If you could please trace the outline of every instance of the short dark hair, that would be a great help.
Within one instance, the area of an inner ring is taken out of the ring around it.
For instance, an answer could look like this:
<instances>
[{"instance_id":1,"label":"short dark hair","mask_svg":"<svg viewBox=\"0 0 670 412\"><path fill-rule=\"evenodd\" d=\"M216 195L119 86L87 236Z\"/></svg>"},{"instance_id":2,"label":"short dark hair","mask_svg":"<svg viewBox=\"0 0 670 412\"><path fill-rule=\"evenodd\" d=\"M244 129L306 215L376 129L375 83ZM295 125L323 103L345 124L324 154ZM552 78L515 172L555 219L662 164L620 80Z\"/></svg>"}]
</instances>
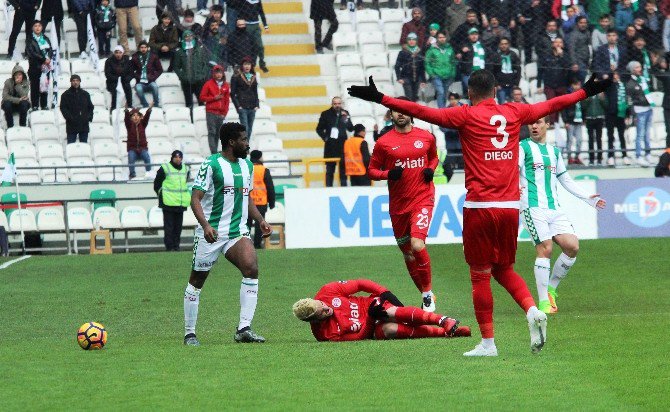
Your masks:
<instances>
[{"instance_id":1,"label":"short dark hair","mask_svg":"<svg viewBox=\"0 0 670 412\"><path fill-rule=\"evenodd\" d=\"M221 142L222 150L226 148L229 140L235 140L239 139L242 133L246 131L246 127L240 123L234 122L225 123L220 127L219 132L219 138Z\"/></svg>"},{"instance_id":2,"label":"short dark hair","mask_svg":"<svg viewBox=\"0 0 670 412\"><path fill-rule=\"evenodd\" d=\"M611 15L606 13L606 14L601 15L599 19L599 20L606 19L611 19Z\"/></svg>"},{"instance_id":3,"label":"short dark hair","mask_svg":"<svg viewBox=\"0 0 670 412\"><path fill-rule=\"evenodd\" d=\"M499 43L504 40L505 41L509 42L510 43L511 43L511 39L509 37L505 36L504 36L499 39Z\"/></svg>"},{"instance_id":4,"label":"short dark hair","mask_svg":"<svg viewBox=\"0 0 670 412\"><path fill-rule=\"evenodd\" d=\"M578 77L574 76L570 79L570 84L572 85L576 84L580 84L580 86L582 82Z\"/></svg>"},{"instance_id":5,"label":"short dark hair","mask_svg":"<svg viewBox=\"0 0 670 412\"><path fill-rule=\"evenodd\" d=\"M140 41L140 42L137 47L139 48L140 47L144 45L145 46L149 47L148 42L144 40Z\"/></svg>"},{"instance_id":6,"label":"short dark hair","mask_svg":"<svg viewBox=\"0 0 670 412\"><path fill-rule=\"evenodd\" d=\"M190 9L186 9L184 12L184 17L193 17L195 16L194 12Z\"/></svg>"},{"instance_id":7,"label":"short dark hair","mask_svg":"<svg viewBox=\"0 0 670 412\"><path fill-rule=\"evenodd\" d=\"M473 9L469 9L466 11L466 15L469 14L473 14L477 15L477 12Z\"/></svg>"},{"instance_id":8,"label":"short dark hair","mask_svg":"<svg viewBox=\"0 0 670 412\"><path fill-rule=\"evenodd\" d=\"M461 96L458 93L454 92L450 92L448 96L449 99L453 98L452 97L456 99L456 100L460 100Z\"/></svg>"},{"instance_id":9,"label":"short dark hair","mask_svg":"<svg viewBox=\"0 0 670 412\"><path fill-rule=\"evenodd\" d=\"M606 34L610 34L613 33L618 35L618 33L616 29L612 28L611 28L606 31Z\"/></svg>"},{"instance_id":10,"label":"short dark hair","mask_svg":"<svg viewBox=\"0 0 670 412\"><path fill-rule=\"evenodd\" d=\"M638 40L645 40L645 39L642 35L638 34L635 34L637 35L633 38L633 42L637 41Z\"/></svg>"},{"instance_id":11,"label":"short dark hair","mask_svg":"<svg viewBox=\"0 0 670 412\"><path fill-rule=\"evenodd\" d=\"M496 84L495 76L489 70L483 69L474 72L470 77L468 83L468 90L471 98L485 98L491 96L494 92Z\"/></svg>"},{"instance_id":12,"label":"short dark hair","mask_svg":"<svg viewBox=\"0 0 670 412\"><path fill-rule=\"evenodd\" d=\"M522 89L520 87L516 86L515 86L511 88L512 92L517 91L521 91L523 93Z\"/></svg>"},{"instance_id":13,"label":"short dark hair","mask_svg":"<svg viewBox=\"0 0 670 412\"><path fill-rule=\"evenodd\" d=\"M222 13L223 15L223 6L219 4L215 4L210 7L210 11L217 11Z\"/></svg>"},{"instance_id":14,"label":"short dark hair","mask_svg":"<svg viewBox=\"0 0 670 412\"><path fill-rule=\"evenodd\" d=\"M582 15L576 18L576 22L578 23L583 20L587 20L588 19L584 16Z\"/></svg>"}]
</instances>

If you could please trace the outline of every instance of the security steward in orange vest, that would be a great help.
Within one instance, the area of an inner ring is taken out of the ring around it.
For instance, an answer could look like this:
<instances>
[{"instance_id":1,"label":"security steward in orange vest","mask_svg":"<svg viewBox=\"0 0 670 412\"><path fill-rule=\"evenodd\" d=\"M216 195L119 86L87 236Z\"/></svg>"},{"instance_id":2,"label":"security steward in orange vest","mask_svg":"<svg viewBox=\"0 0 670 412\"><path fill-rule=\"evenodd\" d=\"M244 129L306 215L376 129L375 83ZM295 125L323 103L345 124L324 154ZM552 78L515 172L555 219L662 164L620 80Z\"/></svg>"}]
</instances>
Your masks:
<instances>
[{"instance_id":1,"label":"security steward in orange vest","mask_svg":"<svg viewBox=\"0 0 670 412\"><path fill-rule=\"evenodd\" d=\"M272 177L270 171L263 165L262 152L258 150L253 150L250 154L250 159L254 165L253 180L253 189L250 195L252 200L263 217L265 217L268 207L273 210L275 206L275 190ZM258 249L262 248L262 232L258 222L254 222L255 227L254 234L254 246ZM251 220L250 218L247 225L251 226Z\"/></svg>"},{"instance_id":2,"label":"security steward in orange vest","mask_svg":"<svg viewBox=\"0 0 670 412\"><path fill-rule=\"evenodd\" d=\"M190 203L191 196L187 184L189 177L189 167L182 164L183 158L183 153L178 150L174 150L171 156L170 162L164 164L159 168L154 181L154 191L158 194L159 206L163 211L164 231L164 243L167 251L178 251L179 247L183 223L183 215Z\"/></svg>"},{"instance_id":3,"label":"security steward in orange vest","mask_svg":"<svg viewBox=\"0 0 670 412\"><path fill-rule=\"evenodd\" d=\"M367 175L367 171L370 159L370 155L367 142L364 140L366 133L365 127L361 124L354 125L354 135L345 141L343 155L346 174L349 177L351 186L371 186L371 181Z\"/></svg>"}]
</instances>

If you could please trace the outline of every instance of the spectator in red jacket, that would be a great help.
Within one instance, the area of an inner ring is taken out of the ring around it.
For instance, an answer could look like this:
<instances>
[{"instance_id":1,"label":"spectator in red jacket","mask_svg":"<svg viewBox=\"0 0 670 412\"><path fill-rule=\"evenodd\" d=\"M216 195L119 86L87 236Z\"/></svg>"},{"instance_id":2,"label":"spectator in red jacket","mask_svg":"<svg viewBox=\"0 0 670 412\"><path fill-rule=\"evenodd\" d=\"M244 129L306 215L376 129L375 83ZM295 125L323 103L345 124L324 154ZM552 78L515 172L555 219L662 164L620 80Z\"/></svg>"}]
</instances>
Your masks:
<instances>
[{"instance_id":1,"label":"spectator in red jacket","mask_svg":"<svg viewBox=\"0 0 670 412\"><path fill-rule=\"evenodd\" d=\"M144 161L147 172L151 171L151 161L148 149L146 133L146 128L150 118L153 103L151 103L145 115L140 112L139 109L125 110L125 115L124 120L127 131L127 149L129 168L129 179L136 177L134 163L140 158Z\"/></svg>"},{"instance_id":2,"label":"spectator in red jacket","mask_svg":"<svg viewBox=\"0 0 670 412\"><path fill-rule=\"evenodd\" d=\"M225 78L224 67L217 65L212 68L212 78L205 83L201 91L200 100L205 103L206 111L206 121L208 133L208 140L211 153L214 154L218 152L218 142L219 144L218 132L228 113L230 100L230 88Z\"/></svg>"},{"instance_id":3,"label":"spectator in red jacket","mask_svg":"<svg viewBox=\"0 0 670 412\"><path fill-rule=\"evenodd\" d=\"M144 95L146 91L151 91L153 99L153 105L160 107L159 100L159 89L156 80L162 74L163 70L160 60L156 52L150 50L147 41L141 41L138 47L138 50L132 57L131 61L136 81L135 88L141 103L143 107L148 107L149 105Z\"/></svg>"}]
</instances>

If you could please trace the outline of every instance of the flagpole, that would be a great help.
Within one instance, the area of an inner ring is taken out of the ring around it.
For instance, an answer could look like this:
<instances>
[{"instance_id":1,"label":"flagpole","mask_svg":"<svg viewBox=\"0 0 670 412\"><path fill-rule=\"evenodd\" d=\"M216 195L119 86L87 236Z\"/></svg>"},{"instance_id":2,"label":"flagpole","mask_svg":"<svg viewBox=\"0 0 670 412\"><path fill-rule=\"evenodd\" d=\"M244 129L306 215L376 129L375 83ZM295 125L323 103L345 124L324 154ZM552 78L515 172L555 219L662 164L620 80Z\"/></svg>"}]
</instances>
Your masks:
<instances>
[{"instance_id":1,"label":"flagpole","mask_svg":"<svg viewBox=\"0 0 670 412\"><path fill-rule=\"evenodd\" d=\"M19 189L18 178L18 173L16 173L15 176L15 180L17 199L18 208L19 216L20 232L22 241L22 245L23 255L27 254L26 253L26 250L25 239L22 221L23 220L23 216L21 214L21 201Z\"/></svg>"}]
</instances>

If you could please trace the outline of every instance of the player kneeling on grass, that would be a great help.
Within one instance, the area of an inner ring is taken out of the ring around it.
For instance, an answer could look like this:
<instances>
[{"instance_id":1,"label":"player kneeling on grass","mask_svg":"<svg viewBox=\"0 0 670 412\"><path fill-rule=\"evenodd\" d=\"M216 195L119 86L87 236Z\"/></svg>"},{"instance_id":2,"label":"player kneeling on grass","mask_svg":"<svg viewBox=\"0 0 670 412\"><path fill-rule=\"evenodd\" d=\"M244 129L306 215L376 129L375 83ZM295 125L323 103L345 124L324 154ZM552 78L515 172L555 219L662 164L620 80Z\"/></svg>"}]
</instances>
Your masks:
<instances>
[{"instance_id":1,"label":"player kneeling on grass","mask_svg":"<svg viewBox=\"0 0 670 412\"><path fill-rule=\"evenodd\" d=\"M258 286L258 268L256 251L249 235L248 216L259 223L264 236L269 236L272 230L249 197L252 188L253 176L253 163L246 158L249 151L249 142L245 127L237 123L226 123L218 130L223 152L211 155L203 162L195 179L192 193L191 206L199 225L195 230L192 271L184 296L185 337L184 344L191 346L199 346L195 333L200 292L213 265L221 254L241 271L243 276L240 292L240 319L238 329L233 339L237 342L265 342L264 338L253 332L250 328L257 302Z\"/></svg>"},{"instance_id":2,"label":"player kneeling on grass","mask_svg":"<svg viewBox=\"0 0 670 412\"><path fill-rule=\"evenodd\" d=\"M370 280L361 279L328 283L321 288L313 299L301 299L293 305L293 313L299 319L310 323L313 334L318 341L350 341L368 339L399 339L441 337L470 337L470 328L466 326L458 327L459 321L445 316L425 311L416 307L404 307L397 297L385 287ZM369 296L353 296L360 292L367 292Z\"/></svg>"},{"instance_id":3,"label":"player kneeling on grass","mask_svg":"<svg viewBox=\"0 0 670 412\"><path fill-rule=\"evenodd\" d=\"M529 126L531 138L521 141L519 159L521 194L521 213L523 224L533 240L537 252L534 269L539 301L538 308L545 313L555 313L558 309L556 303L558 285L575 262L579 247L579 243L572 225L558 203L557 192L558 181L566 190L595 208L603 209L607 203L596 194L589 194L573 181L567 172L560 150L546 142L547 123L546 118L540 118ZM563 251L555 263L550 278L550 259L552 252L552 241L557 243Z\"/></svg>"}]
</instances>

